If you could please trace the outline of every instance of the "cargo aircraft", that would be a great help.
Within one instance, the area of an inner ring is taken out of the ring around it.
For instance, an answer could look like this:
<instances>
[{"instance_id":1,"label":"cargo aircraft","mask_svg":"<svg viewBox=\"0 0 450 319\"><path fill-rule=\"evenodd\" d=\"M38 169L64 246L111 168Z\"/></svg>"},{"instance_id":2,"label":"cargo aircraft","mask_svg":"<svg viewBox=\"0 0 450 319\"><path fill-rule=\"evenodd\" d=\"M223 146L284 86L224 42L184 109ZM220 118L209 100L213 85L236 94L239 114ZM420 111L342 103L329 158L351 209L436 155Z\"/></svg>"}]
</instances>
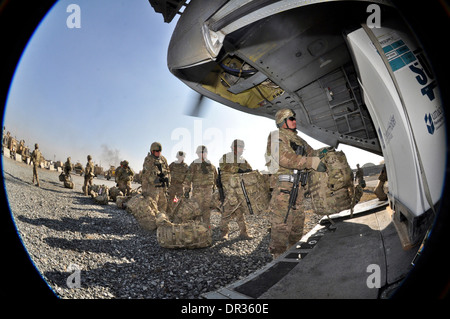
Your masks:
<instances>
[{"instance_id":1,"label":"cargo aircraft","mask_svg":"<svg viewBox=\"0 0 450 319\"><path fill-rule=\"evenodd\" d=\"M308 238L259 272L218 292L207 294L205 298L364 298L399 295L404 279L417 259L418 248L429 236L442 200L447 154L445 114L437 80L427 54L396 3L390 1L252 0L206 0L175 1L148 0L155 11L162 14L165 22L170 23L176 14L180 14L168 48L167 61L170 72L200 95L193 114L199 114L204 97L246 113L272 118L280 108L292 108L296 114L298 130L334 148L342 143L384 156L389 184L388 200L384 206L378 201L356 208L367 217L350 220L338 215L341 221L333 235L320 228L314 235L315 250L306 249ZM380 270L382 279L376 290L366 280L372 273L370 267Z\"/></svg>"},{"instance_id":2,"label":"cargo aircraft","mask_svg":"<svg viewBox=\"0 0 450 319\"><path fill-rule=\"evenodd\" d=\"M168 50L167 62L169 71L200 95L195 113L202 108L202 100L206 97L229 107L258 116L273 118L278 109L288 107L295 111L299 131L331 146L346 144L383 156L385 160L389 184L388 200L367 202L355 207L353 219L345 212L334 217L337 228L331 231L324 221L284 254L250 276L228 286L204 295L205 298L376 298L388 297L439 298L447 296L450 285L447 263L449 220L448 182L446 106L449 102L447 87L448 57L445 38L448 31L449 7L445 0L420 2L377 0L373 1L270 0L149 0L149 4L168 24L178 15L178 19ZM42 0L21 5L18 1L5 2L0 8L3 47L7 56L2 61L2 98L5 105L9 86L22 52L33 32L55 1ZM19 256L16 250L14 258L9 258L7 273L17 281L16 288L32 293L35 288L40 295L51 293L27 261L26 252ZM17 237L12 225L11 238ZM17 238L11 245L21 246Z\"/></svg>"}]
</instances>

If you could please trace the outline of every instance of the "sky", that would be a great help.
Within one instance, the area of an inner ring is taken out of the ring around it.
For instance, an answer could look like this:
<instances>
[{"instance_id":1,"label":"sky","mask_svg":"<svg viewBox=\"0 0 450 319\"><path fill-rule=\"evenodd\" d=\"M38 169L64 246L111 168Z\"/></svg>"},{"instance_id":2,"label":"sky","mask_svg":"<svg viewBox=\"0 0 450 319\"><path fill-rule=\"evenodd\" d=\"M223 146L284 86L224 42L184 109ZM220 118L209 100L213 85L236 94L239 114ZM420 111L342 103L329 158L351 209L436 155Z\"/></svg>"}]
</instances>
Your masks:
<instances>
[{"instance_id":1,"label":"sky","mask_svg":"<svg viewBox=\"0 0 450 319\"><path fill-rule=\"evenodd\" d=\"M200 143L208 147L208 158L217 167L220 156L230 151L231 142L237 138L244 140L245 144L244 156L253 168L261 171L266 169L264 155L269 133L276 129L274 120L244 113L205 98L203 118L186 115L196 99L196 93L170 73L167 67L167 50L172 33L176 25L177 17L169 24L164 23L162 15L155 12L147 0L64 0L56 3L41 23L30 40L21 58L12 81L5 109L3 125L19 140L24 139L27 146L32 150L37 142L46 160L64 161L70 156L73 163L80 162L85 166L88 154L92 156L94 163L106 168L110 165L118 166L121 160L128 160L132 169L136 172L140 171L152 143L156 141L162 144L162 152L169 164L176 160L176 152L183 149L187 154L185 161L188 165L197 158L195 150ZM343 144L337 148L344 151L351 168L370 162L378 165L384 158ZM299 133L312 147L317 149L326 145L303 134ZM72 9L71 4L76 4L79 11ZM77 11L79 20L72 19ZM74 21L80 24L73 27Z\"/></svg>"}]
</instances>

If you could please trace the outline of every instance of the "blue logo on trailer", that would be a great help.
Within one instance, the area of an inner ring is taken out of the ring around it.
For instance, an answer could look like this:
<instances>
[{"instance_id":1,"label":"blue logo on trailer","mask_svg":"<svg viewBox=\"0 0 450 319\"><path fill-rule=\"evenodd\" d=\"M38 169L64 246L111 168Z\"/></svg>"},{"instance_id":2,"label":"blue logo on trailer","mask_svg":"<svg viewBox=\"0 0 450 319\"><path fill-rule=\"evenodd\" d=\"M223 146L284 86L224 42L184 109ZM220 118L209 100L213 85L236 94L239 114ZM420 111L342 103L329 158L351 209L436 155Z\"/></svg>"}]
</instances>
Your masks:
<instances>
[{"instance_id":1,"label":"blue logo on trailer","mask_svg":"<svg viewBox=\"0 0 450 319\"><path fill-rule=\"evenodd\" d=\"M433 135L435 131L435 127L433 121L432 116L429 112L428 114L426 114L424 119L429 133L432 135Z\"/></svg>"}]
</instances>

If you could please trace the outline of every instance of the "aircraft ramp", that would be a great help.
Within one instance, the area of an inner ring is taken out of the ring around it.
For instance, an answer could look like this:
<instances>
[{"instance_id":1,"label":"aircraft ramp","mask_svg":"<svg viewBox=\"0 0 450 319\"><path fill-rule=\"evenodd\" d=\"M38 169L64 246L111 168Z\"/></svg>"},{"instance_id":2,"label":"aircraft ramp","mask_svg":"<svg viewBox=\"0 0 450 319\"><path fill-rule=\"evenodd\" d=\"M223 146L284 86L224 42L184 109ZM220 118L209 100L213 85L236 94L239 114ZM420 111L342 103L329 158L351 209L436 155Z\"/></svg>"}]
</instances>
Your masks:
<instances>
[{"instance_id":1,"label":"aircraft ramp","mask_svg":"<svg viewBox=\"0 0 450 319\"><path fill-rule=\"evenodd\" d=\"M205 293L203 297L209 299L294 299L317 298L327 299L342 298L352 298L373 299L382 297L382 292L391 285L395 284L403 278L411 268L411 263L417 251L418 247L407 250L403 249L391 217L391 211L387 206L388 202L376 199L356 205L352 219L348 210L331 216L336 226L331 228L327 216L323 218L319 224L307 234L295 245L282 255L251 275L230 285L213 292Z\"/></svg>"}]
</instances>

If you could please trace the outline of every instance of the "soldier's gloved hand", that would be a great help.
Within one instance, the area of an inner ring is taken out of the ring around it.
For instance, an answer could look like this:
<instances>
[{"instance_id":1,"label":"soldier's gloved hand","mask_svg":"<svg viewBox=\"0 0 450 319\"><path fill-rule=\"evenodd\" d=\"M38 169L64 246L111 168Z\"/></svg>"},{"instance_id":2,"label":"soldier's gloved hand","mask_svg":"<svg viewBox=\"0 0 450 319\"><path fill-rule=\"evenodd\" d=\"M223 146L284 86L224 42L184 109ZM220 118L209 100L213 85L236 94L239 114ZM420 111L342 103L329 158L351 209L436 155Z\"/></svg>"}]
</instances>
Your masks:
<instances>
[{"instance_id":1,"label":"soldier's gloved hand","mask_svg":"<svg viewBox=\"0 0 450 319\"><path fill-rule=\"evenodd\" d=\"M318 167L321 162L319 157L310 157L311 161L311 164L309 168L314 169L312 170L317 170Z\"/></svg>"},{"instance_id":2,"label":"soldier's gloved hand","mask_svg":"<svg viewBox=\"0 0 450 319\"><path fill-rule=\"evenodd\" d=\"M320 162L316 170L319 172L325 172L327 168L325 164L322 162Z\"/></svg>"}]
</instances>

